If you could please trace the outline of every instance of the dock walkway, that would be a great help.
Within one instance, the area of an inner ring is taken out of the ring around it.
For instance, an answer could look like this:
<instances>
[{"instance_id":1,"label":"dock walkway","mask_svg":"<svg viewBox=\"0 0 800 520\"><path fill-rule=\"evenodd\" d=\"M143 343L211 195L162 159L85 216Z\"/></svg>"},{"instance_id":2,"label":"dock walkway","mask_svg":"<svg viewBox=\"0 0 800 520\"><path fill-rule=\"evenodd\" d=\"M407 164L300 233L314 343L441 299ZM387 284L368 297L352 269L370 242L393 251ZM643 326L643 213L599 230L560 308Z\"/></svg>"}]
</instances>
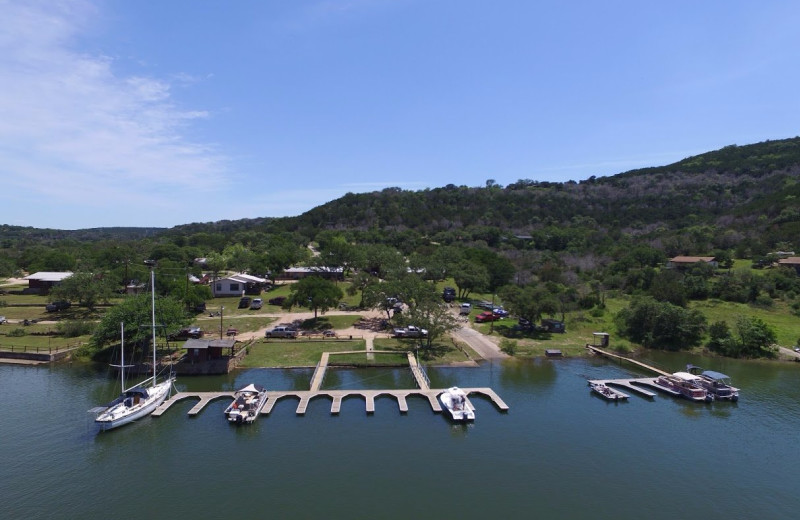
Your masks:
<instances>
[{"instance_id":1,"label":"dock walkway","mask_svg":"<svg viewBox=\"0 0 800 520\"><path fill-rule=\"evenodd\" d=\"M617 359L626 361L661 375L671 376L671 374L655 367L646 364L637 360L616 354L603 350L595 346L587 344L586 348L593 352L597 353L601 355Z\"/></svg>"},{"instance_id":2,"label":"dock walkway","mask_svg":"<svg viewBox=\"0 0 800 520\"><path fill-rule=\"evenodd\" d=\"M441 412L442 408L437 397L445 389L431 389L429 381L423 369L419 366L413 353L408 353L409 365L419 389L343 390L321 390L330 357L328 352L322 354L320 361L315 369L310 382L310 389L306 391L288 390L284 391L278 390L268 391L266 403L260 412L261 415L269 414L281 398L295 398L299 400L296 415L304 415L311 400L320 397L328 397L331 401L331 414L339 414L343 399L352 396L359 396L364 398L366 413L375 413L375 398L382 396L394 397L397 401L399 411L405 414L408 410L407 397L412 396L421 396L426 398L434 412ZM157 408L152 415L160 416L174 404L185 399L194 398L200 401L187 413L193 416L198 414L205 406L216 399L233 398L235 392L179 392L168 399ZM474 394L482 395L489 398L500 411L507 411L510 407L490 388L481 387L477 388L461 388L467 395Z\"/></svg>"},{"instance_id":3,"label":"dock walkway","mask_svg":"<svg viewBox=\"0 0 800 520\"><path fill-rule=\"evenodd\" d=\"M365 400L365 413L375 413L375 398L382 396L394 397L398 404L398 410L405 414L408 410L407 397L412 396L421 396L426 398L434 412L441 412L442 408L437 398L444 389L407 389L383 390L334 390L302 391L268 391L267 402L259 414L268 415L280 399L287 398L295 398L299 400L296 411L296 415L304 415L311 400L320 397L328 397L331 401L331 414L339 414L343 399L353 396L360 396ZM206 405L215 400L223 398L232 399L234 392L179 392L163 403L153 412L152 416L160 416L176 403L185 399L199 399L198 403L189 411L188 415L197 415ZM468 395L474 394L488 397L499 410L506 411L510 408L491 388L481 387L461 389Z\"/></svg>"}]
</instances>

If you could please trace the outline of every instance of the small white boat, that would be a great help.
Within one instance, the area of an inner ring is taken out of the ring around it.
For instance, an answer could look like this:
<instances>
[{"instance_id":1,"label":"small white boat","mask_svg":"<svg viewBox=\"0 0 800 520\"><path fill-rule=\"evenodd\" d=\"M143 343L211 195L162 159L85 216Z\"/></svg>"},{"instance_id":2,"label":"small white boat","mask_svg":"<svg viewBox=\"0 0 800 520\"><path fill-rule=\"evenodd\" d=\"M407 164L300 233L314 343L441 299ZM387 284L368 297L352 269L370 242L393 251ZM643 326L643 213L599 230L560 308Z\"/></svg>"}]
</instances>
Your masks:
<instances>
[{"instance_id":1,"label":"small white boat","mask_svg":"<svg viewBox=\"0 0 800 520\"><path fill-rule=\"evenodd\" d=\"M608 400L620 400L627 399L629 396L617 390L612 388L601 382L589 382L592 391L593 391L602 397Z\"/></svg>"},{"instance_id":2,"label":"small white boat","mask_svg":"<svg viewBox=\"0 0 800 520\"><path fill-rule=\"evenodd\" d=\"M475 413L474 408L469 401L465 392L457 387L451 387L440 394L439 398L443 406L447 409L453 420L460 421L470 421L475 419Z\"/></svg>"},{"instance_id":3,"label":"small white boat","mask_svg":"<svg viewBox=\"0 0 800 520\"><path fill-rule=\"evenodd\" d=\"M251 384L235 392L233 402L226 408L224 413L229 422L237 424L248 424L254 422L267 400L267 391L263 387Z\"/></svg>"}]
</instances>

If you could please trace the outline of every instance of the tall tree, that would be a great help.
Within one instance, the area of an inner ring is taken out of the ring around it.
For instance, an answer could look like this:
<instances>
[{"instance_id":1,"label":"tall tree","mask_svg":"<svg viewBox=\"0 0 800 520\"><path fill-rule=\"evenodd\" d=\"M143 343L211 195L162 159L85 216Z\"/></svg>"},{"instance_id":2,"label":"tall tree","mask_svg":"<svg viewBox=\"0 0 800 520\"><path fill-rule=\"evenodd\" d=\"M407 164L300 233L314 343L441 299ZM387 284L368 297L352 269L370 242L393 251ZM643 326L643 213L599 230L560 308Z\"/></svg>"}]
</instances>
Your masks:
<instances>
[{"instance_id":1,"label":"tall tree","mask_svg":"<svg viewBox=\"0 0 800 520\"><path fill-rule=\"evenodd\" d=\"M325 313L328 310L336 307L344 295L342 291L335 283L317 276L310 276L300 280L290 287L290 296L284 301L283 308L290 309L295 306L305 307L313 310L315 319L319 312Z\"/></svg>"}]
</instances>

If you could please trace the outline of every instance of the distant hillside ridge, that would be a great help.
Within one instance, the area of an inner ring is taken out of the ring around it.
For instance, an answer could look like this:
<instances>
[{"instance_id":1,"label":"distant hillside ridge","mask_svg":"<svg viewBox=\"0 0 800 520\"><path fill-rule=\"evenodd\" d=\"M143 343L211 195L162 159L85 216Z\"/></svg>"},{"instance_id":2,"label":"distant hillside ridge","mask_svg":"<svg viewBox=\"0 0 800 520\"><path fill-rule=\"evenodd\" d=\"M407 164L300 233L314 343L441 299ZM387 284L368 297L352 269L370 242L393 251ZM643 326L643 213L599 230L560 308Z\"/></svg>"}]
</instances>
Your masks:
<instances>
[{"instance_id":1,"label":"distant hillside ridge","mask_svg":"<svg viewBox=\"0 0 800 520\"><path fill-rule=\"evenodd\" d=\"M763 232L763 226L754 226L753 218L779 226L796 222L797 199L800 195L800 137L743 146L728 146L665 166L634 170L608 177L558 183L524 179L505 186L470 187L450 185L440 188L413 191L391 188L369 193L349 194L295 217L273 221L283 230L300 232L312 236L321 230L351 230L365 232L372 230L413 230L430 236L477 227L491 227L512 234L525 235L550 226L568 227L586 225L605 230L619 230L629 234L646 235L656 229L675 230L696 225L719 226L743 232Z\"/></svg>"}]
</instances>

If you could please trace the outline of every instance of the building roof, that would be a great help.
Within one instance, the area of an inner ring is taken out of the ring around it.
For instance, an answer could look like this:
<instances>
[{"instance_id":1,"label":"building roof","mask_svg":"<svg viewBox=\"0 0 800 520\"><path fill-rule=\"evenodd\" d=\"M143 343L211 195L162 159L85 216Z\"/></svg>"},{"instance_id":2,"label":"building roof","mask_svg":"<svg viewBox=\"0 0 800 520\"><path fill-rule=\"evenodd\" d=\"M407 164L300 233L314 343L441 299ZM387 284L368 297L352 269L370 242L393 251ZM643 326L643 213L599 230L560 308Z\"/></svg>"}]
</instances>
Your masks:
<instances>
[{"instance_id":1,"label":"building roof","mask_svg":"<svg viewBox=\"0 0 800 520\"><path fill-rule=\"evenodd\" d=\"M778 260L778 263L782 265L790 265L795 266L800 265L800 257L794 256L793 257L789 257L781 259Z\"/></svg>"},{"instance_id":2,"label":"building roof","mask_svg":"<svg viewBox=\"0 0 800 520\"><path fill-rule=\"evenodd\" d=\"M715 260L715 257L711 256L712 257L687 256L677 256L669 260L673 263L684 263L711 262Z\"/></svg>"},{"instance_id":3,"label":"building roof","mask_svg":"<svg viewBox=\"0 0 800 520\"><path fill-rule=\"evenodd\" d=\"M283 272L288 273L343 273L343 267L334 267L316 266L314 267L292 267L288 268Z\"/></svg>"},{"instance_id":4,"label":"building roof","mask_svg":"<svg viewBox=\"0 0 800 520\"><path fill-rule=\"evenodd\" d=\"M25 280L34 280L46 282L60 282L74 274L71 272L37 272L22 278Z\"/></svg>"},{"instance_id":5,"label":"building roof","mask_svg":"<svg viewBox=\"0 0 800 520\"><path fill-rule=\"evenodd\" d=\"M266 279L250 275L243 273L235 273L237 274L230 275L220 279L221 280L230 280L235 281L241 283L266 283Z\"/></svg>"},{"instance_id":6,"label":"building roof","mask_svg":"<svg viewBox=\"0 0 800 520\"><path fill-rule=\"evenodd\" d=\"M199 338L190 338L184 344L183 348L188 349L206 349L210 347L214 347L229 348L233 347L237 340L234 339L216 339L212 340Z\"/></svg>"}]
</instances>

